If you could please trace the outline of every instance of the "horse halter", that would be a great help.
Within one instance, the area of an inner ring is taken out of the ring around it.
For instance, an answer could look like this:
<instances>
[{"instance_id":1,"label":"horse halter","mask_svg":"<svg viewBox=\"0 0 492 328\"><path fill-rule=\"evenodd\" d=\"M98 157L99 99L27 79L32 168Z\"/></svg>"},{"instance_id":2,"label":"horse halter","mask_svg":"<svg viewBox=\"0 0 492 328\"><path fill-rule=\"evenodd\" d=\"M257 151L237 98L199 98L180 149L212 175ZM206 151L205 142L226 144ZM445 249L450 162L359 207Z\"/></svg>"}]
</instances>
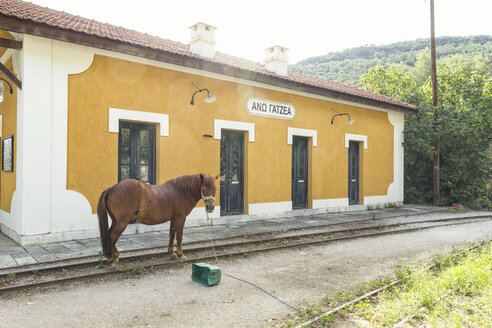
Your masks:
<instances>
[{"instance_id":1,"label":"horse halter","mask_svg":"<svg viewBox=\"0 0 492 328\"><path fill-rule=\"evenodd\" d=\"M210 200L214 202L215 201L215 197L213 196L205 196L203 195L203 191L201 188L201 196L203 201L206 202L204 201L208 201Z\"/></svg>"}]
</instances>

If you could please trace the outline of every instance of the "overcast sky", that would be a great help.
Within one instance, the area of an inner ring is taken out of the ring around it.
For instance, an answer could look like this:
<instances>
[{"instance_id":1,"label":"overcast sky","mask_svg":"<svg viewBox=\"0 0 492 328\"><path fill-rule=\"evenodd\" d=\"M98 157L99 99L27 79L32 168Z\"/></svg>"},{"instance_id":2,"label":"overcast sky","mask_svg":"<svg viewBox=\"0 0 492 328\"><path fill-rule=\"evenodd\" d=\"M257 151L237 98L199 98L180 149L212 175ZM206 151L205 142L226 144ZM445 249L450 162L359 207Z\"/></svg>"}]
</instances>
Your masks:
<instances>
[{"instance_id":1,"label":"overcast sky","mask_svg":"<svg viewBox=\"0 0 492 328\"><path fill-rule=\"evenodd\" d=\"M31 0L31 2L54 9L173 40L188 43L190 26L200 21L217 27L216 38L218 51L243 58L261 62L264 58L264 49L277 44L289 48L289 63L293 64L303 59L353 47L372 44L378 45L420 38L428 38L430 34L430 0L306 0L302 1L254 0L237 1L229 0L205 0L201 1L189 0L141 0L135 1L117 0ZM492 35L492 0L435 0L436 36Z\"/></svg>"}]
</instances>

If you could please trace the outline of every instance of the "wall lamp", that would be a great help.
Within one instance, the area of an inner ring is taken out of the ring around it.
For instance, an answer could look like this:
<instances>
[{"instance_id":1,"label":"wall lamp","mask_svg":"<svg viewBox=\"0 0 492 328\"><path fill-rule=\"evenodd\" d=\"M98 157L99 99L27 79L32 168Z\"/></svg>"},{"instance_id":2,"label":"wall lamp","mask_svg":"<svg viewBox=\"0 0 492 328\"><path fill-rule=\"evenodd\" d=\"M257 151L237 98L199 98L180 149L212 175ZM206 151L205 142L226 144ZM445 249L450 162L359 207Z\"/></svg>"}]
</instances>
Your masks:
<instances>
[{"instance_id":1,"label":"wall lamp","mask_svg":"<svg viewBox=\"0 0 492 328\"><path fill-rule=\"evenodd\" d=\"M201 92L203 91L207 91L207 97L203 100L207 103L211 103L215 101L216 100L216 96L210 94L209 90L205 88L206 89L201 89L197 87L194 83L193 81L192 83L198 90L193 93L190 103L192 105L194 105L194 98L196 94Z\"/></svg>"},{"instance_id":2,"label":"wall lamp","mask_svg":"<svg viewBox=\"0 0 492 328\"><path fill-rule=\"evenodd\" d=\"M334 115L331 120L331 122L332 126L335 118L335 117L340 116L348 116L348 122L347 120L346 124L351 124L355 122L355 120L351 119L350 115L347 113L338 113Z\"/></svg>"},{"instance_id":3,"label":"wall lamp","mask_svg":"<svg viewBox=\"0 0 492 328\"><path fill-rule=\"evenodd\" d=\"M3 100L4 93L4 89L3 82L0 86L0 102L4 101ZM13 94L13 89L9 82L6 80L2 78L0 78L0 80L5 81L8 85L10 89L10 94Z\"/></svg>"}]
</instances>

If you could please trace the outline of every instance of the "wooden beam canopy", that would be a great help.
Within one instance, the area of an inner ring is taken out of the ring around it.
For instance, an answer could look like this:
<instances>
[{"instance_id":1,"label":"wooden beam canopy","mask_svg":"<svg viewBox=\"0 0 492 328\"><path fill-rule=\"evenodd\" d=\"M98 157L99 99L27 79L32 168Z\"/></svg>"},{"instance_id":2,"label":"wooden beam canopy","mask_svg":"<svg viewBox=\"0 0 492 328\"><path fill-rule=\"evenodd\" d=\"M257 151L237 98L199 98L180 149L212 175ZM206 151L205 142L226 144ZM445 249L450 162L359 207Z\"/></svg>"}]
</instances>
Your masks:
<instances>
[{"instance_id":1,"label":"wooden beam canopy","mask_svg":"<svg viewBox=\"0 0 492 328\"><path fill-rule=\"evenodd\" d=\"M22 42L20 41L3 38L0 38L0 47L9 48L13 49L18 50L22 49Z\"/></svg>"},{"instance_id":2,"label":"wooden beam canopy","mask_svg":"<svg viewBox=\"0 0 492 328\"><path fill-rule=\"evenodd\" d=\"M22 89L22 82L2 63L0 63L0 71L6 75L21 91Z\"/></svg>"}]
</instances>

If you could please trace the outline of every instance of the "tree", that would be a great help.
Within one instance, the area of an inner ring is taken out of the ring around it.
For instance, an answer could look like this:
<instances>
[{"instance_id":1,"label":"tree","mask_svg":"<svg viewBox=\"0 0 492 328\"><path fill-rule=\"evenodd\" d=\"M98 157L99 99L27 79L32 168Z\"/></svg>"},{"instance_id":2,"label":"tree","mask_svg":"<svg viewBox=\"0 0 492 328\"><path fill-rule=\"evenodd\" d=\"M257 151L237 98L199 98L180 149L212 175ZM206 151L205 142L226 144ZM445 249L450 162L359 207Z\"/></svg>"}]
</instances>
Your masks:
<instances>
[{"instance_id":1,"label":"tree","mask_svg":"<svg viewBox=\"0 0 492 328\"><path fill-rule=\"evenodd\" d=\"M388 96L395 99L414 104L422 101L422 95L421 95L417 85L411 75L400 68L396 66L392 66L386 69L380 64L369 69L367 73L361 76L361 86L366 89L379 94Z\"/></svg>"},{"instance_id":2,"label":"tree","mask_svg":"<svg viewBox=\"0 0 492 328\"><path fill-rule=\"evenodd\" d=\"M437 114L437 123L440 129L439 136L441 143L441 175L440 180L443 199L441 203L448 204L463 202L470 206L480 208L492 208L492 200L487 198L487 185L492 177L492 173L489 168L491 158L490 147L492 140L492 92L491 81L484 75L476 73L466 73L461 69L451 69L445 66L439 73L439 86L440 104ZM423 85L424 95L429 92L429 85Z\"/></svg>"},{"instance_id":3,"label":"tree","mask_svg":"<svg viewBox=\"0 0 492 328\"><path fill-rule=\"evenodd\" d=\"M454 70L462 70L467 74L477 73L488 77L492 76L492 69L491 60L480 54L454 54L449 56L439 59L437 63L438 69L442 69L446 68ZM429 62L430 62L430 52L428 48L417 53L415 63L412 67L404 65L398 66L402 69L408 71L412 78L418 86L422 86L427 80L431 73Z\"/></svg>"},{"instance_id":4,"label":"tree","mask_svg":"<svg viewBox=\"0 0 492 328\"><path fill-rule=\"evenodd\" d=\"M411 74L411 69L406 70L399 67L390 67L386 69L381 66L374 67L361 77L361 87L415 105L420 109L417 115L407 115L405 123L405 201L410 202L430 202L432 198L432 160L434 152L433 142L438 136L441 141L441 169L440 180L442 205L450 205L454 203L461 203L469 207L492 209L492 200L488 190L492 175L490 168L491 158L490 146L492 141L492 84L487 74L476 73L473 68L447 67L446 63L438 62L438 74L440 102L436 109L432 109L432 96L430 76L420 86L418 79L420 75ZM434 130L433 124L436 117L438 129Z\"/></svg>"}]
</instances>

